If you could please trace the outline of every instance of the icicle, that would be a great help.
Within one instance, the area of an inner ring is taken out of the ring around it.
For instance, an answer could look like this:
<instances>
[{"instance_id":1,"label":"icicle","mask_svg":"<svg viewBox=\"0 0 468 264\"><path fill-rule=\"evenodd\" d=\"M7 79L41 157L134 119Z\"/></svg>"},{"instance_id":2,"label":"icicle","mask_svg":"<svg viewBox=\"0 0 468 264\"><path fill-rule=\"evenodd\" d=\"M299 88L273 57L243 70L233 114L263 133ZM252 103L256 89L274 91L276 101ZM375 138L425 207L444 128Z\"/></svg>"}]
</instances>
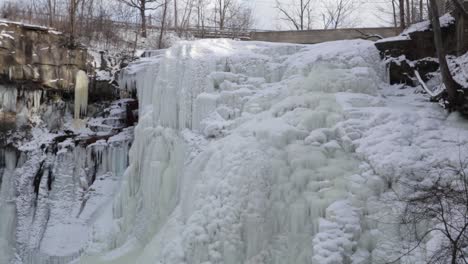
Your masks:
<instances>
[{"instance_id":1,"label":"icicle","mask_svg":"<svg viewBox=\"0 0 468 264\"><path fill-rule=\"evenodd\" d=\"M88 99L88 87L89 81L87 76L85 72L81 70L77 73L76 77L75 92L75 101L74 118L76 119L80 119L80 118L85 116L87 111Z\"/></svg>"},{"instance_id":2,"label":"icicle","mask_svg":"<svg viewBox=\"0 0 468 264\"><path fill-rule=\"evenodd\" d=\"M34 96L33 101L33 108L35 111L39 110L41 102L42 92L41 90L36 90L38 91L34 91L33 96Z\"/></svg>"},{"instance_id":3,"label":"icicle","mask_svg":"<svg viewBox=\"0 0 468 264\"><path fill-rule=\"evenodd\" d=\"M17 92L18 92L16 88L11 87L0 86L0 110L2 110L8 112L15 112L16 110Z\"/></svg>"}]
</instances>

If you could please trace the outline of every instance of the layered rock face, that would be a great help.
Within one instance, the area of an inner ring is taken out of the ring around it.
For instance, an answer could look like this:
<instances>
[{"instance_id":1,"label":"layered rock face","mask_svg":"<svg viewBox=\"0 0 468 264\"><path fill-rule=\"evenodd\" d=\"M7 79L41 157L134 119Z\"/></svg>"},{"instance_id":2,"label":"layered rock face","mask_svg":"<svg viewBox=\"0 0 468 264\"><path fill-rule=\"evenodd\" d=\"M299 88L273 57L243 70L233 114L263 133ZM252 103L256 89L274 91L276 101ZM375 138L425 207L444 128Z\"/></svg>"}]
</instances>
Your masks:
<instances>
[{"instance_id":1,"label":"layered rock face","mask_svg":"<svg viewBox=\"0 0 468 264\"><path fill-rule=\"evenodd\" d=\"M26 116L31 116L32 112L38 112L41 104L48 102L49 106L62 101L69 101L73 96L73 91L76 75L79 70L86 70L88 58L87 50L81 47L70 49L66 44L66 36L61 33L48 28L8 21L0 21L0 125L2 132L26 124Z\"/></svg>"},{"instance_id":2,"label":"layered rock face","mask_svg":"<svg viewBox=\"0 0 468 264\"><path fill-rule=\"evenodd\" d=\"M35 84L54 89L68 89L73 87L74 77L77 71L86 69L87 57L87 52L85 48L81 48L69 49L66 45L66 39L64 35L48 28L6 21L0 21L0 67L1 83L8 84L12 82L29 83L28 88Z\"/></svg>"}]
</instances>

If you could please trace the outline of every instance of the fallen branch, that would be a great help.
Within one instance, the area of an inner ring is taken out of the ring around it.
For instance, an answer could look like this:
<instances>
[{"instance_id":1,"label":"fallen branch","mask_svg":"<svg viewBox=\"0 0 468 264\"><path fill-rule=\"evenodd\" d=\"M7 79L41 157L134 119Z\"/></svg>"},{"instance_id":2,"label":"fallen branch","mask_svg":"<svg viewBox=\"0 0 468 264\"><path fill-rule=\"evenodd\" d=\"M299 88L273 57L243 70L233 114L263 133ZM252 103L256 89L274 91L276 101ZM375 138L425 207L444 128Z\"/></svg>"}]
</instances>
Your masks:
<instances>
[{"instance_id":1,"label":"fallen branch","mask_svg":"<svg viewBox=\"0 0 468 264\"><path fill-rule=\"evenodd\" d=\"M431 99L431 101L435 101L436 102L440 100L444 91L445 90L442 90L438 93L437 94L433 92L430 90L422 79L418 71L416 70L414 70L414 73L419 83L426 92L430 95Z\"/></svg>"},{"instance_id":2,"label":"fallen branch","mask_svg":"<svg viewBox=\"0 0 468 264\"><path fill-rule=\"evenodd\" d=\"M365 33L358 29L355 29L355 31L356 31L363 35L363 39L368 39L372 38L383 39L383 37L377 34L369 34Z\"/></svg>"}]
</instances>

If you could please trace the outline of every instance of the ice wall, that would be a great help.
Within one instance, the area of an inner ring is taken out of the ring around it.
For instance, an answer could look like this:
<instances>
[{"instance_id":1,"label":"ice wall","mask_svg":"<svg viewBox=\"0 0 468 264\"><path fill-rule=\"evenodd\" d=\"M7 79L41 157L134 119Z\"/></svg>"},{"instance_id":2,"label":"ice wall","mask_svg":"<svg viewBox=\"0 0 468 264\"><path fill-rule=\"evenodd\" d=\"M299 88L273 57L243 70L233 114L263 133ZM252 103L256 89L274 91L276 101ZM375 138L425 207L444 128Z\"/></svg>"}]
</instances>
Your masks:
<instances>
[{"instance_id":1,"label":"ice wall","mask_svg":"<svg viewBox=\"0 0 468 264\"><path fill-rule=\"evenodd\" d=\"M9 263L9 261L14 256L15 250L15 241L16 215L14 171L16 166L17 158L17 152L13 149L7 148L5 149L0 149L0 213L1 217L0 226L0 263Z\"/></svg>"},{"instance_id":2,"label":"ice wall","mask_svg":"<svg viewBox=\"0 0 468 264\"><path fill-rule=\"evenodd\" d=\"M354 140L358 137L340 126L348 118L335 96L339 93L372 95L377 93L381 72L378 54L370 41L347 41L308 46L251 42L242 43L224 40L205 40L178 44L159 56L141 61L122 72L121 89L136 89L140 102L140 120L135 132L135 141L130 152L130 165L125 173L123 185L113 206L113 224L93 239L93 245L109 253L98 253L90 247L81 259L81 263L359 263L371 263L373 247L373 225L363 220L368 197L384 191L378 179L364 183L360 162L354 154Z\"/></svg>"},{"instance_id":3,"label":"ice wall","mask_svg":"<svg viewBox=\"0 0 468 264\"><path fill-rule=\"evenodd\" d=\"M128 119L134 105L134 99L125 99L116 101L86 120L85 125L78 130L74 128L72 115L67 109L67 104L60 100L49 101L43 100L41 90L19 90L16 105L18 112L16 116L17 122L28 127L10 131L7 137L0 134L0 263L31 264L65 264L77 258L86 246L92 231L92 226L102 214L107 214L102 209L110 204L120 182L121 177L128 165L128 153L133 137L133 128Z\"/></svg>"}]
</instances>

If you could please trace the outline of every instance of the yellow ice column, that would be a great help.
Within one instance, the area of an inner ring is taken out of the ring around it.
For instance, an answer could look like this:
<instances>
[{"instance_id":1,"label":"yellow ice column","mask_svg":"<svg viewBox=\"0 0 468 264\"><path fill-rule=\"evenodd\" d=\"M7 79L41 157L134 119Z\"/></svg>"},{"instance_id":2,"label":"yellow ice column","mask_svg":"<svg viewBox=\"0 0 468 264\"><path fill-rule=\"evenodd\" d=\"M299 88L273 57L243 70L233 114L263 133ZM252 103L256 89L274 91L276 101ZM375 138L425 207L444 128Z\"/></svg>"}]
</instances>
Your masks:
<instances>
[{"instance_id":1,"label":"yellow ice column","mask_svg":"<svg viewBox=\"0 0 468 264\"><path fill-rule=\"evenodd\" d=\"M75 87L74 116L75 120L80 119L80 117L82 117L86 116L88 101L88 88L89 82L87 74L83 71L81 70L79 71L78 71L76 76Z\"/></svg>"}]
</instances>

